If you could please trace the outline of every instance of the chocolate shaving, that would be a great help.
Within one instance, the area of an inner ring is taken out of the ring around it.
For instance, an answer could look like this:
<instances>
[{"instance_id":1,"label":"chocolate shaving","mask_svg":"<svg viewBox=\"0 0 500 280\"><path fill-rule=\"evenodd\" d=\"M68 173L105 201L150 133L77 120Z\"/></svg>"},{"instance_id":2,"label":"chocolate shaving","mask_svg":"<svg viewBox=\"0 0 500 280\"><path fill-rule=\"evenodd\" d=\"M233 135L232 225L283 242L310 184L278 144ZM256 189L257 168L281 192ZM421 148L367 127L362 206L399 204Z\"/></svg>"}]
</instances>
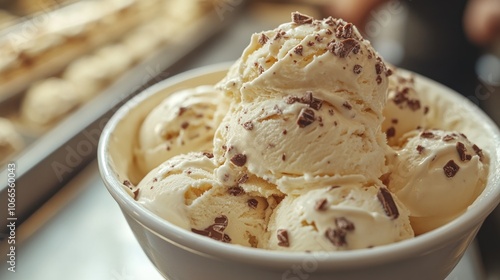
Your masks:
<instances>
[{"instance_id":1,"label":"chocolate shaving","mask_svg":"<svg viewBox=\"0 0 500 280\"><path fill-rule=\"evenodd\" d=\"M225 243L229 243L231 242L231 238L226 234L224 232L228 224L228 220L226 216L222 215L217 217L214 220L214 224L213 224L202 230L200 230L192 228L191 231L197 234L198 234L211 238L215 240L224 242Z\"/></svg>"},{"instance_id":2,"label":"chocolate shaving","mask_svg":"<svg viewBox=\"0 0 500 280\"><path fill-rule=\"evenodd\" d=\"M238 184L243 184L247 182L249 178L250 177L246 174L243 174L242 177L241 176L238 180Z\"/></svg>"},{"instance_id":3,"label":"chocolate shaving","mask_svg":"<svg viewBox=\"0 0 500 280\"><path fill-rule=\"evenodd\" d=\"M344 246L347 244L346 237L347 232L345 230L339 229L329 228L325 231L325 235L328 240L335 246L340 247Z\"/></svg>"},{"instance_id":4,"label":"chocolate shaving","mask_svg":"<svg viewBox=\"0 0 500 280\"><path fill-rule=\"evenodd\" d=\"M442 139L443 141L448 142L456 139L451 135L445 135Z\"/></svg>"},{"instance_id":5,"label":"chocolate shaving","mask_svg":"<svg viewBox=\"0 0 500 280\"><path fill-rule=\"evenodd\" d=\"M338 185L336 185L328 187L328 191L329 191L342 187Z\"/></svg>"},{"instance_id":6,"label":"chocolate shaving","mask_svg":"<svg viewBox=\"0 0 500 280\"><path fill-rule=\"evenodd\" d=\"M481 162L483 162L484 155L482 151L478 146L474 144L472 147L475 152L479 157Z\"/></svg>"},{"instance_id":7,"label":"chocolate shaving","mask_svg":"<svg viewBox=\"0 0 500 280\"><path fill-rule=\"evenodd\" d=\"M313 95L311 91L307 91L305 95L301 98L297 100L300 102L309 105L309 107L310 107L315 110L319 110L322 106L323 100L313 97Z\"/></svg>"},{"instance_id":8,"label":"chocolate shaving","mask_svg":"<svg viewBox=\"0 0 500 280\"><path fill-rule=\"evenodd\" d=\"M431 132L427 131L425 131L421 133L420 136L421 138L425 138L430 139L434 138L435 135Z\"/></svg>"},{"instance_id":9,"label":"chocolate shaving","mask_svg":"<svg viewBox=\"0 0 500 280\"><path fill-rule=\"evenodd\" d=\"M230 195L237 196L241 195L245 193L244 189L240 186L233 186L228 188L228 192Z\"/></svg>"},{"instance_id":10,"label":"chocolate shaving","mask_svg":"<svg viewBox=\"0 0 500 280\"><path fill-rule=\"evenodd\" d=\"M309 16L297 12L293 12L292 15L292 21L297 24L309 24L313 22L313 18Z\"/></svg>"},{"instance_id":11,"label":"chocolate shaving","mask_svg":"<svg viewBox=\"0 0 500 280\"><path fill-rule=\"evenodd\" d=\"M459 170L460 168L453 160L449 160L443 168L444 173L446 177L450 178L454 177Z\"/></svg>"},{"instance_id":12,"label":"chocolate shaving","mask_svg":"<svg viewBox=\"0 0 500 280\"><path fill-rule=\"evenodd\" d=\"M281 156L283 162L284 161L286 160L286 154L282 154L282 158Z\"/></svg>"},{"instance_id":13,"label":"chocolate shaving","mask_svg":"<svg viewBox=\"0 0 500 280\"><path fill-rule=\"evenodd\" d=\"M379 75L377 75L376 80L377 84L381 84L382 82L382 77Z\"/></svg>"},{"instance_id":14,"label":"chocolate shaving","mask_svg":"<svg viewBox=\"0 0 500 280\"><path fill-rule=\"evenodd\" d=\"M258 200L257 200L253 198L252 198L248 200L247 199L247 204L250 208L255 209L257 208L258 204Z\"/></svg>"},{"instance_id":15,"label":"chocolate shaving","mask_svg":"<svg viewBox=\"0 0 500 280\"><path fill-rule=\"evenodd\" d=\"M352 38L348 38L337 42L333 41L329 43L328 47L330 51L331 52L335 55L339 56L340 58L344 58L346 57L352 52L356 54L359 50L360 46L358 42Z\"/></svg>"},{"instance_id":16,"label":"chocolate shaving","mask_svg":"<svg viewBox=\"0 0 500 280\"><path fill-rule=\"evenodd\" d=\"M466 147L465 146L462 142L457 142L456 145L456 149L458 153L459 157L461 161L469 161L472 157L471 155L466 153L467 151Z\"/></svg>"},{"instance_id":17,"label":"chocolate shaving","mask_svg":"<svg viewBox=\"0 0 500 280\"><path fill-rule=\"evenodd\" d=\"M189 125L189 123L187 122L183 122L181 125L181 129L186 129Z\"/></svg>"},{"instance_id":18,"label":"chocolate shaving","mask_svg":"<svg viewBox=\"0 0 500 280\"><path fill-rule=\"evenodd\" d=\"M203 152L203 155L207 157L208 158L213 158L214 156L214 154L210 152Z\"/></svg>"},{"instance_id":19,"label":"chocolate shaving","mask_svg":"<svg viewBox=\"0 0 500 280\"><path fill-rule=\"evenodd\" d=\"M352 105L350 104L346 101L342 104L343 107L349 110L351 110L352 109Z\"/></svg>"},{"instance_id":20,"label":"chocolate shaving","mask_svg":"<svg viewBox=\"0 0 500 280\"><path fill-rule=\"evenodd\" d=\"M129 180L124 180L123 182L123 186L124 185L129 188L131 188L132 184Z\"/></svg>"},{"instance_id":21,"label":"chocolate shaving","mask_svg":"<svg viewBox=\"0 0 500 280\"><path fill-rule=\"evenodd\" d=\"M246 121L248 122L243 123L242 127L243 125L243 129L244 128L247 130L252 130L254 127L253 123L250 121Z\"/></svg>"},{"instance_id":22,"label":"chocolate shaving","mask_svg":"<svg viewBox=\"0 0 500 280\"><path fill-rule=\"evenodd\" d=\"M178 116L182 116L180 115L184 114L185 110L186 112L188 108L184 107L180 107L179 109Z\"/></svg>"},{"instance_id":23,"label":"chocolate shaving","mask_svg":"<svg viewBox=\"0 0 500 280\"><path fill-rule=\"evenodd\" d=\"M429 107L427 106L425 106L424 109L424 115L426 115L429 111Z\"/></svg>"},{"instance_id":24,"label":"chocolate shaving","mask_svg":"<svg viewBox=\"0 0 500 280\"><path fill-rule=\"evenodd\" d=\"M375 65L376 74L378 75L382 74L384 66L383 68L383 66L381 62L377 62Z\"/></svg>"},{"instance_id":25,"label":"chocolate shaving","mask_svg":"<svg viewBox=\"0 0 500 280\"><path fill-rule=\"evenodd\" d=\"M139 193L139 189L135 189L137 190L133 191L134 199L135 200L139 199L138 198Z\"/></svg>"},{"instance_id":26,"label":"chocolate shaving","mask_svg":"<svg viewBox=\"0 0 500 280\"><path fill-rule=\"evenodd\" d=\"M396 132L395 128L393 127L391 127L386 130L386 134L387 138L391 138L395 136Z\"/></svg>"},{"instance_id":27,"label":"chocolate shaving","mask_svg":"<svg viewBox=\"0 0 500 280\"><path fill-rule=\"evenodd\" d=\"M353 231L355 228L354 223L353 223L346 218L344 217L338 217L340 218L335 218L335 224L337 227L338 228L347 231Z\"/></svg>"},{"instance_id":28,"label":"chocolate shaving","mask_svg":"<svg viewBox=\"0 0 500 280\"><path fill-rule=\"evenodd\" d=\"M265 45L269 39L266 35L262 33L260 37L259 38L258 42L262 45Z\"/></svg>"},{"instance_id":29,"label":"chocolate shaving","mask_svg":"<svg viewBox=\"0 0 500 280\"><path fill-rule=\"evenodd\" d=\"M353 36L353 26L351 23L347 23L345 26L339 25L336 30L336 34L335 34L337 38L347 39L348 38L352 38Z\"/></svg>"},{"instance_id":30,"label":"chocolate shaving","mask_svg":"<svg viewBox=\"0 0 500 280\"><path fill-rule=\"evenodd\" d=\"M288 234L287 230L283 229L278 229L277 232L278 246L285 247L289 247L290 243L289 242Z\"/></svg>"},{"instance_id":31,"label":"chocolate shaving","mask_svg":"<svg viewBox=\"0 0 500 280\"><path fill-rule=\"evenodd\" d=\"M294 48L294 53L298 55L302 55L303 51L303 47L302 45L298 45L298 46Z\"/></svg>"},{"instance_id":32,"label":"chocolate shaving","mask_svg":"<svg viewBox=\"0 0 500 280\"><path fill-rule=\"evenodd\" d=\"M297 120L297 125L298 123L299 127L303 128L311 124L315 121L315 114L313 110L305 108L304 107L301 111Z\"/></svg>"},{"instance_id":33,"label":"chocolate shaving","mask_svg":"<svg viewBox=\"0 0 500 280\"><path fill-rule=\"evenodd\" d=\"M399 216L399 212L396 204L395 203L391 194L385 187L381 187L377 193L377 197L381 203L387 216L391 218L392 219L397 219Z\"/></svg>"},{"instance_id":34,"label":"chocolate shaving","mask_svg":"<svg viewBox=\"0 0 500 280\"><path fill-rule=\"evenodd\" d=\"M416 151L417 150L419 154L422 154L425 149L423 146L419 145L416 147Z\"/></svg>"},{"instance_id":35,"label":"chocolate shaving","mask_svg":"<svg viewBox=\"0 0 500 280\"><path fill-rule=\"evenodd\" d=\"M420 101L416 99L412 99L414 100L409 100L408 99L407 104L410 109L410 110L415 111L419 110L421 107Z\"/></svg>"},{"instance_id":36,"label":"chocolate shaving","mask_svg":"<svg viewBox=\"0 0 500 280\"><path fill-rule=\"evenodd\" d=\"M246 155L242 154L235 154L230 160L234 165L238 166L242 167L241 166L245 165L247 159Z\"/></svg>"},{"instance_id":37,"label":"chocolate shaving","mask_svg":"<svg viewBox=\"0 0 500 280\"><path fill-rule=\"evenodd\" d=\"M318 199L320 200L316 201L314 208L317 211L325 211L327 208L327 202L328 202L326 198L322 198L324 199Z\"/></svg>"},{"instance_id":38,"label":"chocolate shaving","mask_svg":"<svg viewBox=\"0 0 500 280\"><path fill-rule=\"evenodd\" d=\"M360 74L362 70L363 67L361 65L357 64L355 66L354 64L353 71L355 74Z\"/></svg>"}]
</instances>

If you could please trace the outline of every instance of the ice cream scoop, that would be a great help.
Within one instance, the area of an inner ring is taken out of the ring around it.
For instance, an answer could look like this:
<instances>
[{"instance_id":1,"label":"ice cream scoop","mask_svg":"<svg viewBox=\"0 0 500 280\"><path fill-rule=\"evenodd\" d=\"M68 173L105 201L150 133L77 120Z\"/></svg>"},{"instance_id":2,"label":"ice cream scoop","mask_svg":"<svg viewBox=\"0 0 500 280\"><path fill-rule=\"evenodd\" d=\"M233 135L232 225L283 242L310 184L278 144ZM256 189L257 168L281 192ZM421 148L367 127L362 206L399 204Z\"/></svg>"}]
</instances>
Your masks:
<instances>
[{"instance_id":1,"label":"ice cream scoop","mask_svg":"<svg viewBox=\"0 0 500 280\"><path fill-rule=\"evenodd\" d=\"M271 217L268 228L270 235L269 248L276 250L307 251L336 251L367 248L397 242L414 236L408 217L409 211L382 185L345 184L347 185L336 185L310 191L300 196L290 195L284 198Z\"/></svg>"},{"instance_id":2,"label":"ice cream scoop","mask_svg":"<svg viewBox=\"0 0 500 280\"><path fill-rule=\"evenodd\" d=\"M23 119L29 123L42 126L51 124L58 120L72 110L81 104L83 101L80 89L70 82L59 78L49 78L33 85L27 92L23 100L21 107L21 114Z\"/></svg>"},{"instance_id":3,"label":"ice cream scoop","mask_svg":"<svg viewBox=\"0 0 500 280\"><path fill-rule=\"evenodd\" d=\"M138 165L145 174L166 160L174 156L179 154L197 151L204 151L212 153L212 141L215 130L218 126L227 110L228 104L222 93L210 86L206 85L190 89L181 90L170 95L166 98L154 109L150 112L142 124L139 132L138 145L136 156L138 161Z\"/></svg>"},{"instance_id":4,"label":"ice cream scoop","mask_svg":"<svg viewBox=\"0 0 500 280\"><path fill-rule=\"evenodd\" d=\"M439 130L417 130L404 135L402 147L389 159L393 167L389 178L388 187L410 211L410 217L415 233L419 234L436 228L446 223L465 211L481 192L484 187L488 169L488 156L476 145L470 142L464 134L457 132L450 132Z\"/></svg>"},{"instance_id":5,"label":"ice cream scoop","mask_svg":"<svg viewBox=\"0 0 500 280\"><path fill-rule=\"evenodd\" d=\"M268 239L266 231L266 227L269 217L277 203L274 196L264 197L257 192L244 190L241 186L226 187L213 177L213 171L215 164L210 154L200 152L178 155L168 160L152 171L139 183L136 198L140 204L166 220L183 228L219 241L253 247L261 247L266 244ZM250 180L242 183L250 184Z\"/></svg>"},{"instance_id":6,"label":"ice cream scoop","mask_svg":"<svg viewBox=\"0 0 500 280\"><path fill-rule=\"evenodd\" d=\"M281 25L275 29L255 34L239 60L234 64L226 77L216 86L233 99L231 108L215 134L214 145L214 154L218 162L227 167L236 165L232 158L244 156L245 160L240 166L266 180L281 186L280 180L301 177L306 181L325 176L337 176L361 174L369 181L376 181L385 171L385 138L380 129L382 122L382 111L386 100L387 78L390 74L381 58L377 54L368 41L363 38L352 24L332 18L316 20L298 13L292 13L292 22Z\"/></svg>"},{"instance_id":7,"label":"ice cream scoop","mask_svg":"<svg viewBox=\"0 0 500 280\"><path fill-rule=\"evenodd\" d=\"M415 86L415 79L412 75L404 73L396 68L392 68L393 74L389 77L388 98L386 105L383 112L384 118L382 129L385 133L387 137L388 144L392 146L397 145L400 138L406 133L416 129L425 127L425 116L428 112L430 108L425 99L421 97Z\"/></svg>"},{"instance_id":8,"label":"ice cream scoop","mask_svg":"<svg viewBox=\"0 0 500 280\"><path fill-rule=\"evenodd\" d=\"M18 152L22 149L24 145L24 141L21 135L16 131L15 127L11 121L5 118L0 118L0 163L7 162L14 154Z\"/></svg>"}]
</instances>

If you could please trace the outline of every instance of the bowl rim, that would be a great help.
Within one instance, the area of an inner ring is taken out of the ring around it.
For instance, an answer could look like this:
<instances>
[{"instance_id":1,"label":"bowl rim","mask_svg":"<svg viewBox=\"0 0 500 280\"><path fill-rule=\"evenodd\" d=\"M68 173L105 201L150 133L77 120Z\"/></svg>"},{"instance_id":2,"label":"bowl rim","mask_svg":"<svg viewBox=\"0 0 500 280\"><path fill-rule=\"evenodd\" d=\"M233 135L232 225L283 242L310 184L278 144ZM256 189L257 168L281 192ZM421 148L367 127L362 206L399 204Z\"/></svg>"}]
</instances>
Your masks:
<instances>
[{"instance_id":1,"label":"bowl rim","mask_svg":"<svg viewBox=\"0 0 500 280\"><path fill-rule=\"evenodd\" d=\"M463 235L475 227L479 228L484 220L500 202L500 133L497 125L480 109L468 99L449 88L417 73L412 72L417 78L446 91L450 99L457 102L462 102L467 109L478 115L486 123L482 124L490 131L493 143L499 148L491 153L490 172L493 164L499 171L489 175L487 183L484 190L468 210L452 221L436 229L416 237L398 242L372 248L347 251L323 252L304 252L274 251L263 249L251 248L215 241L185 230L159 217L135 201L123 188L109 159L108 148L113 131L127 113L152 95L181 82L216 72L227 71L234 61L202 66L170 77L147 88L120 107L110 119L103 130L99 142L97 151L99 171L106 188L119 205L123 213L128 215L141 225L166 241L191 252L211 258L230 260L236 260L241 262L276 268L289 268L291 264L301 263L305 261L315 261L319 269L342 270L355 267L376 265L393 261L405 259L417 255L423 255L442 247L452 241L450 234L454 236Z\"/></svg>"}]
</instances>

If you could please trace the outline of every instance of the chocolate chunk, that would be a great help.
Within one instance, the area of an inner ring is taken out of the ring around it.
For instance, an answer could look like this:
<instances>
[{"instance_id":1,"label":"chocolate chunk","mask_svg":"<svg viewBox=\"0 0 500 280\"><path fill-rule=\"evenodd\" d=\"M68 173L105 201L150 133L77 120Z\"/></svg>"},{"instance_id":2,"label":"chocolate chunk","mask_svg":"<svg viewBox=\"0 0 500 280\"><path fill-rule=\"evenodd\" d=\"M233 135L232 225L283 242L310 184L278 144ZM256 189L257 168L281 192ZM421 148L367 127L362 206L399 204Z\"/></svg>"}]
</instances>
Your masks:
<instances>
[{"instance_id":1,"label":"chocolate chunk","mask_svg":"<svg viewBox=\"0 0 500 280\"><path fill-rule=\"evenodd\" d=\"M247 130L252 130L254 127L253 123L250 121L248 121L244 123L243 124L242 126Z\"/></svg>"},{"instance_id":2,"label":"chocolate chunk","mask_svg":"<svg viewBox=\"0 0 500 280\"><path fill-rule=\"evenodd\" d=\"M443 168L444 173L446 177L450 178L454 177L459 170L460 168L453 160L449 160Z\"/></svg>"},{"instance_id":3,"label":"chocolate chunk","mask_svg":"<svg viewBox=\"0 0 500 280\"><path fill-rule=\"evenodd\" d=\"M247 159L246 155L242 154L235 154L230 160L233 164L237 166L241 166L245 165Z\"/></svg>"},{"instance_id":4,"label":"chocolate chunk","mask_svg":"<svg viewBox=\"0 0 500 280\"><path fill-rule=\"evenodd\" d=\"M377 62L375 65L376 74L378 75L382 74L384 66L383 68L383 66L381 62Z\"/></svg>"},{"instance_id":5,"label":"chocolate chunk","mask_svg":"<svg viewBox=\"0 0 500 280\"><path fill-rule=\"evenodd\" d=\"M481 162L483 162L484 155L482 151L478 146L474 144L472 147L475 152L479 157Z\"/></svg>"},{"instance_id":6,"label":"chocolate chunk","mask_svg":"<svg viewBox=\"0 0 500 280\"><path fill-rule=\"evenodd\" d=\"M285 161L286 159L286 154L282 154L282 161Z\"/></svg>"},{"instance_id":7,"label":"chocolate chunk","mask_svg":"<svg viewBox=\"0 0 500 280\"><path fill-rule=\"evenodd\" d=\"M336 34L335 34L337 38L347 39L348 38L352 38L353 36L353 26L351 23L347 23L345 26L339 25L336 30Z\"/></svg>"},{"instance_id":8,"label":"chocolate chunk","mask_svg":"<svg viewBox=\"0 0 500 280\"><path fill-rule=\"evenodd\" d=\"M285 247L289 247L290 243L289 242L288 234L287 230L283 229L278 229L277 232L278 246Z\"/></svg>"},{"instance_id":9,"label":"chocolate chunk","mask_svg":"<svg viewBox=\"0 0 500 280\"><path fill-rule=\"evenodd\" d=\"M467 152L467 150L465 146L462 142L457 142L456 145L456 149L458 153L459 157L461 161L467 161L471 159L473 157L465 152Z\"/></svg>"},{"instance_id":10,"label":"chocolate chunk","mask_svg":"<svg viewBox=\"0 0 500 280\"><path fill-rule=\"evenodd\" d=\"M417 150L419 154L423 154L421 153L423 152L425 148L423 146L419 145L416 147L416 151Z\"/></svg>"},{"instance_id":11,"label":"chocolate chunk","mask_svg":"<svg viewBox=\"0 0 500 280\"><path fill-rule=\"evenodd\" d=\"M381 84L382 82L382 77L379 75L377 75L376 80L377 84Z\"/></svg>"},{"instance_id":12,"label":"chocolate chunk","mask_svg":"<svg viewBox=\"0 0 500 280\"><path fill-rule=\"evenodd\" d=\"M306 44L309 46L312 46L316 44L312 41L310 41Z\"/></svg>"},{"instance_id":13,"label":"chocolate chunk","mask_svg":"<svg viewBox=\"0 0 500 280\"><path fill-rule=\"evenodd\" d=\"M293 12L292 15L292 21L297 24L309 24L313 22L313 18L309 16L297 12Z\"/></svg>"},{"instance_id":14,"label":"chocolate chunk","mask_svg":"<svg viewBox=\"0 0 500 280\"><path fill-rule=\"evenodd\" d=\"M302 55L303 51L303 47L302 45L298 45L298 46L294 48L294 53L298 55Z\"/></svg>"},{"instance_id":15,"label":"chocolate chunk","mask_svg":"<svg viewBox=\"0 0 500 280\"><path fill-rule=\"evenodd\" d=\"M315 121L315 114L313 110L305 108L304 110L304 107L301 111L297 120L297 125L298 123L299 127L303 128L311 124Z\"/></svg>"},{"instance_id":16,"label":"chocolate chunk","mask_svg":"<svg viewBox=\"0 0 500 280\"><path fill-rule=\"evenodd\" d=\"M237 196L244 194L245 192L241 186L233 186L228 188L228 192L230 195Z\"/></svg>"},{"instance_id":17,"label":"chocolate chunk","mask_svg":"<svg viewBox=\"0 0 500 280\"><path fill-rule=\"evenodd\" d=\"M192 228L191 231L197 234L212 238L212 239L226 243L230 243L231 242L231 238L226 234L224 232L228 224L228 220L226 216L222 215L217 217L214 220L214 224L213 224L202 230L200 230Z\"/></svg>"},{"instance_id":18,"label":"chocolate chunk","mask_svg":"<svg viewBox=\"0 0 500 280\"><path fill-rule=\"evenodd\" d=\"M323 38L319 35L321 34L317 34L315 35L315 39L317 42L321 42Z\"/></svg>"},{"instance_id":19,"label":"chocolate chunk","mask_svg":"<svg viewBox=\"0 0 500 280\"><path fill-rule=\"evenodd\" d=\"M329 228L325 231L325 235L328 240L335 246L340 247L347 245L346 236L347 232L345 230L339 229Z\"/></svg>"},{"instance_id":20,"label":"chocolate chunk","mask_svg":"<svg viewBox=\"0 0 500 280\"><path fill-rule=\"evenodd\" d=\"M243 184L247 182L249 178L248 175L249 174L244 173L246 174L242 174L244 175L238 179L238 183L241 184Z\"/></svg>"},{"instance_id":21,"label":"chocolate chunk","mask_svg":"<svg viewBox=\"0 0 500 280\"><path fill-rule=\"evenodd\" d=\"M280 29L281 30L278 30L274 38L273 39L273 40L277 40L283 37L286 33L286 32Z\"/></svg>"},{"instance_id":22,"label":"chocolate chunk","mask_svg":"<svg viewBox=\"0 0 500 280\"><path fill-rule=\"evenodd\" d=\"M138 198L139 193L139 189L135 189L137 190L133 191L134 199L135 200L139 199Z\"/></svg>"},{"instance_id":23,"label":"chocolate chunk","mask_svg":"<svg viewBox=\"0 0 500 280\"><path fill-rule=\"evenodd\" d=\"M255 209L257 208L258 204L258 200L257 200L253 198L252 198L248 200L247 199L247 203L250 208Z\"/></svg>"},{"instance_id":24,"label":"chocolate chunk","mask_svg":"<svg viewBox=\"0 0 500 280\"><path fill-rule=\"evenodd\" d=\"M344 217L338 217L340 218L335 218L335 224L337 227L338 228L347 231L353 231L355 228L354 224L346 218Z\"/></svg>"},{"instance_id":25,"label":"chocolate chunk","mask_svg":"<svg viewBox=\"0 0 500 280\"><path fill-rule=\"evenodd\" d=\"M350 38L335 42L333 41L329 43L328 47L331 52L335 55L339 56L340 58L344 58L348 56L351 52L357 53L358 52L360 47L359 43L355 40L351 38Z\"/></svg>"},{"instance_id":26,"label":"chocolate chunk","mask_svg":"<svg viewBox=\"0 0 500 280\"><path fill-rule=\"evenodd\" d=\"M180 107L179 109L178 116L180 116L186 111L187 111L188 108L184 107Z\"/></svg>"},{"instance_id":27,"label":"chocolate chunk","mask_svg":"<svg viewBox=\"0 0 500 280\"><path fill-rule=\"evenodd\" d=\"M350 104L346 101L342 104L343 107L349 110L351 110L352 109L352 105Z\"/></svg>"},{"instance_id":28,"label":"chocolate chunk","mask_svg":"<svg viewBox=\"0 0 500 280\"><path fill-rule=\"evenodd\" d=\"M391 219L395 219L399 217L399 212L397 206L394 201L392 195L385 187L381 187L377 193L377 197L381 203L387 216L391 218Z\"/></svg>"},{"instance_id":29,"label":"chocolate chunk","mask_svg":"<svg viewBox=\"0 0 500 280\"><path fill-rule=\"evenodd\" d=\"M420 136L421 138L425 138L430 139L434 138L435 135L431 132L427 131L425 131L421 133Z\"/></svg>"},{"instance_id":30,"label":"chocolate chunk","mask_svg":"<svg viewBox=\"0 0 500 280\"><path fill-rule=\"evenodd\" d=\"M129 180L124 180L123 182L123 186L124 185L129 188L131 188L132 184Z\"/></svg>"},{"instance_id":31,"label":"chocolate chunk","mask_svg":"<svg viewBox=\"0 0 500 280\"><path fill-rule=\"evenodd\" d=\"M315 110L319 110L322 106L323 100L316 98L314 98L312 93L311 91L307 91L305 95L301 98L298 101L305 104L310 105L308 106Z\"/></svg>"},{"instance_id":32,"label":"chocolate chunk","mask_svg":"<svg viewBox=\"0 0 500 280\"><path fill-rule=\"evenodd\" d=\"M314 208L317 211L325 211L327 208L327 202L328 202L326 198L322 198L324 199L321 199L317 201L316 202Z\"/></svg>"},{"instance_id":33,"label":"chocolate chunk","mask_svg":"<svg viewBox=\"0 0 500 280\"><path fill-rule=\"evenodd\" d=\"M395 128L393 127L391 127L386 130L386 134L387 138L391 138L395 136L396 132Z\"/></svg>"},{"instance_id":34,"label":"chocolate chunk","mask_svg":"<svg viewBox=\"0 0 500 280\"><path fill-rule=\"evenodd\" d=\"M415 111L419 110L421 107L420 101L416 99L411 99L413 100L409 100L408 99L407 104L410 109L410 110Z\"/></svg>"},{"instance_id":35,"label":"chocolate chunk","mask_svg":"<svg viewBox=\"0 0 500 280\"><path fill-rule=\"evenodd\" d=\"M448 142L454 140L455 140L454 136L450 135L445 135L442 139L443 141Z\"/></svg>"},{"instance_id":36,"label":"chocolate chunk","mask_svg":"<svg viewBox=\"0 0 500 280\"><path fill-rule=\"evenodd\" d=\"M203 155L207 157L208 158L213 158L214 156L214 154L210 152L203 152Z\"/></svg>"},{"instance_id":37,"label":"chocolate chunk","mask_svg":"<svg viewBox=\"0 0 500 280\"><path fill-rule=\"evenodd\" d=\"M262 33L260 37L259 38L258 42L262 45L265 45L269 39L266 35Z\"/></svg>"},{"instance_id":38,"label":"chocolate chunk","mask_svg":"<svg viewBox=\"0 0 500 280\"><path fill-rule=\"evenodd\" d=\"M189 125L189 123L187 122L183 122L181 125L181 129L186 129Z\"/></svg>"},{"instance_id":39,"label":"chocolate chunk","mask_svg":"<svg viewBox=\"0 0 500 280\"><path fill-rule=\"evenodd\" d=\"M360 74L362 70L363 67L361 65L357 64L355 66L354 64L353 71L355 74Z\"/></svg>"},{"instance_id":40,"label":"chocolate chunk","mask_svg":"<svg viewBox=\"0 0 500 280\"><path fill-rule=\"evenodd\" d=\"M329 191L342 187L338 185L336 185L328 187L328 191Z\"/></svg>"}]
</instances>

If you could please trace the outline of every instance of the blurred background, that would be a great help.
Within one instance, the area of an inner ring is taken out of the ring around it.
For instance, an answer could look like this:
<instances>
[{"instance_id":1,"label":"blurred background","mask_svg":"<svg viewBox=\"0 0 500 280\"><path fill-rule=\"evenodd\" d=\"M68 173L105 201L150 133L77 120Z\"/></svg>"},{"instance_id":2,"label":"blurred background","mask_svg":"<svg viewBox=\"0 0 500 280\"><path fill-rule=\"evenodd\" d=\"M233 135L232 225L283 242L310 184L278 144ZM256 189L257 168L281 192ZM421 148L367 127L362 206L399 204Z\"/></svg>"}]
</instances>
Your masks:
<instances>
[{"instance_id":1,"label":"blurred background","mask_svg":"<svg viewBox=\"0 0 500 280\"><path fill-rule=\"evenodd\" d=\"M8 273L4 262L0 263L0 279L67 279L68 275L80 275L81 279L160 279L134 240L117 207L101 183L95 161L95 152L99 134L110 115L123 103L143 88L183 71L210 64L236 60L246 46L252 33L274 28L281 23L290 21L290 12L297 11L319 18L330 16L340 17L355 24L389 63L414 71L437 81L457 91L476 104L500 125L500 0L441 1L371 0L247 0L100 0L22 0L14 1L0 0L0 159L2 178L6 178L7 162L16 162L18 203L17 208L18 274ZM499 207L487 220L478 235L467 273L454 279L500 279L500 211ZM2 229L0 237L3 258L8 233ZM0 183L0 207L6 200L6 188ZM6 219L6 212L0 209L2 225ZM141 268L133 267L134 263L140 264Z\"/></svg>"}]
</instances>

